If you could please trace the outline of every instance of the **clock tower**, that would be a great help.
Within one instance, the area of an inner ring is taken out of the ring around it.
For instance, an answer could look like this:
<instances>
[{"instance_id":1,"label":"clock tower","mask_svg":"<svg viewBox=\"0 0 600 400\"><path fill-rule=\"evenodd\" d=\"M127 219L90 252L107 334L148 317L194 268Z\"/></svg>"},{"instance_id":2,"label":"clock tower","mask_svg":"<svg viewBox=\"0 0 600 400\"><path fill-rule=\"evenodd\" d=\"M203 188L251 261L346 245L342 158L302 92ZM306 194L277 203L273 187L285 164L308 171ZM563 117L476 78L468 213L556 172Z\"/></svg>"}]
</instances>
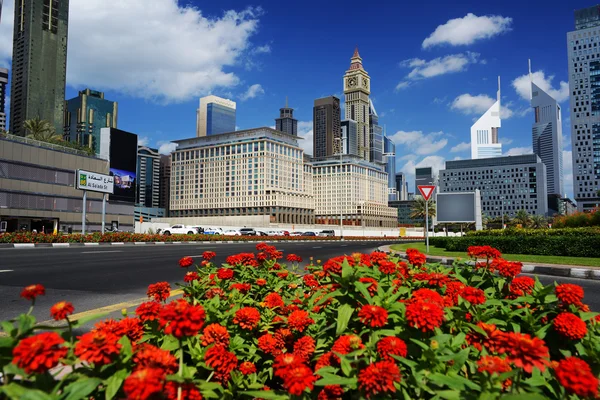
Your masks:
<instances>
[{"instance_id":1,"label":"clock tower","mask_svg":"<svg viewBox=\"0 0 600 400\"><path fill-rule=\"evenodd\" d=\"M358 134L358 154L365 160L370 161L370 151L369 136L370 132L369 119L369 109L370 79L368 73L363 69L362 60L356 47L352 57L350 68L346 72L344 76L345 116L346 120L350 119L357 122Z\"/></svg>"}]
</instances>

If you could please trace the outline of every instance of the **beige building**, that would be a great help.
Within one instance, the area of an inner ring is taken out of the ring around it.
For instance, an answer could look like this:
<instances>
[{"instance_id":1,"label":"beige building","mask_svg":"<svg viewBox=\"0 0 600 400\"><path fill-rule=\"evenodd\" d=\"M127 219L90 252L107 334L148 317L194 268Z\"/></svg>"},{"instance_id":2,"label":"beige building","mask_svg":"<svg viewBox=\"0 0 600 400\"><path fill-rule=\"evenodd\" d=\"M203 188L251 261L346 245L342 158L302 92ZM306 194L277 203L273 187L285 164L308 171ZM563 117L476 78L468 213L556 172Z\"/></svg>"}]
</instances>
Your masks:
<instances>
[{"instance_id":1,"label":"beige building","mask_svg":"<svg viewBox=\"0 0 600 400\"><path fill-rule=\"evenodd\" d=\"M387 206L388 198L388 179L387 174L380 166L365 161L359 157L351 155L343 155L341 162L339 157L335 156L311 160L316 220L317 224L332 224L339 225L341 217L344 225L353 226L380 227L397 227L397 209Z\"/></svg>"},{"instance_id":2,"label":"beige building","mask_svg":"<svg viewBox=\"0 0 600 400\"><path fill-rule=\"evenodd\" d=\"M196 217L268 215L271 223L309 224L314 223L314 202L312 191L310 167L304 164L304 153L298 144L299 138L270 128L265 127L216 135L176 141L178 145L177 150L172 153L170 197L170 216L175 217Z\"/></svg>"},{"instance_id":3,"label":"beige building","mask_svg":"<svg viewBox=\"0 0 600 400\"><path fill-rule=\"evenodd\" d=\"M197 130L196 128L197 137L203 137L235 131L236 117L236 103L230 100L218 97L219 96L210 95L200 99L199 107L197 111Z\"/></svg>"},{"instance_id":4,"label":"beige building","mask_svg":"<svg viewBox=\"0 0 600 400\"><path fill-rule=\"evenodd\" d=\"M352 58L350 67L346 72L343 79L344 84L345 106L345 120L352 120L357 122L358 153L360 157L368 161L370 160L370 128L369 111L370 79L368 73L363 69L362 60L356 47Z\"/></svg>"},{"instance_id":5,"label":"beige building","mask_svg":"<svg viewBox=\"0 0 600 400\"><path fill-rule=\"evenodd\" d=\"M11 135L0 135L0 227L10 232L20 230L51 233L60 230L77 232L81 230L82 212L82 191L75 188L75 176L78 169L105 174L109 174L109 166L107 161L73 149ZM106 226L117 224L120 230L131 230L133 226L133 204L115 202L108 199L106 211ZM101 227L102 193L88 192L86 231L99 231Z\"/></svg>"}]
</instances>

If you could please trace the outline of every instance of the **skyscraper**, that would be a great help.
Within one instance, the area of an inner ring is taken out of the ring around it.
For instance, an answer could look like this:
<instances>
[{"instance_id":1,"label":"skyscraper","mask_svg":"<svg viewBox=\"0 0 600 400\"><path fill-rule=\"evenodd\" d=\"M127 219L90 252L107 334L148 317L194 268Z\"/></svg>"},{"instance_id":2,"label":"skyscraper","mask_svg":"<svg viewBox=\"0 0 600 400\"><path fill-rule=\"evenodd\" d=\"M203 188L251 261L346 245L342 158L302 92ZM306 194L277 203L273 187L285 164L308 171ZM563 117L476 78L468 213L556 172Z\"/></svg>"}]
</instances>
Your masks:
<instances>
[{"instance_id":1,"label":"skyscraper","mask_svg":"<svg viewBox=\"0 0 600 400\"><path fill-rule=\"evenodd\" d=\"M200 99L199 109L197 111L197 137L201 137L208 136L235 131L236 121L236 103L230 100L221 98L213 95L209 95Z\"/></svg>"},{"instance_id":2,"label":"skyscraper","mask_svg":"<svg viewBox=\"0 0 600 400\"><path fill-rule=\"evenodd\" d=\"M383 127L380 126L378 120L378 116L371 100L369 98L369 143L370 155L369 160L372 162L381 164L386 162L383 158L384 145L383 144Z\"/></svg>"},{"instance_id":3,"label":"skyscraper","mask_svg":"<svg viewBox=\"0 0 600 400\"><path fill-rule=\"evenodd\" d=\"M67 51L69 0L20 0L15 8L12 65L10 128L12 134L24 136L23 122L29 119L38 118L49 121L59 134L63 132L63 128Z\"/></svg>"},{"instance_id":4,"label":"skyscraper","mask_svg":"<svg viewBox=\"0 0 600 400\"><path fill-rule=\"evenodd\" d=\"M598 192L600 188L600 122L600 68L600 5L575 11L575 31L567 33L567 40L569 63L570 108L573 178L574 196L580 211L588 211L600 206L600 196Z\"/></svg>"},{"instance_id":5,"label":"skyscraper","mask_svg":"<svg viewBox=\"0 0 600 400\"><path fill-rule=\"evenodd\" d=\"M170 215L169 211L170 193L171 169L171 155L160 155L159 178L159 186L160 190L159 195L159 207L165 209L166 216Z\"/></svg>"},{"instance_id":6,"label":"skyscraper","mask_svg":"<svg viewBox=\"0 0 600 400\"><path fill-rule=\"evenodd\" d=\"M280 109L280 117L276 119L276 130L292 135L297 136L298 134L297 128L298 120L293 118L293 108L289 108L287 98L286 96L286 103L285 107Z\"/></svg>"},{"instance_id":7,"label":"skyscraper","mask_svg":"<svg viewBox=\"0 0 600 400\"><path fill-rule=\"evenodd\" d=\"M100 132L101 128L117 128L118 108L118 103L104 99L104 93L89 89L79 91L78 97L65 101L64 124L64 137L66 141L74 142L92 149L98 154L100 150Z\"/></svg>"},{"instance_id":8,"label":"skyscraper","mask_svg":"<svg viewBox=\"0 0 600 400\"><path fill-rule=\"evenodd\" d=\"M395 151L396 147L394 142L386 136L383 137L384 143L384 151L385 171L388 175L388 197L389 201L399 200L396 188L396 162Z\"/></svg>"},{"instance_id":9,"label":"skyscraper","mask_svg":"<svg viewBox=\"0 0 600 400\"><path fill-rule=\"evenodd\" d=\"M5 108L6 90L6 86L8 82L8 70L0 67L0 131L6 131L6 115Z\"/></svg>"},{"instance_id":10,"label":"skyscraper","mask_svg":"<svg viewBox=\"0 0 600 400\"><path fill-rule=\"evenodd\" d=\"M562 150L563 146L561 109L556 100L549 95L535 84L531 78L531 66L529 72L531 84L531 105L534 110L534 123L532 127L532 136L533 152L540 157L542 161L546 166L547 190L547 195L564 195L563 178L563 163Z\"/></svg>"},{"instance_id":11,"label":"skyscraper","mask_svg":"<svg viewBox=\"0 0 600 400\"><path fill-rule=\"evenodd\" d=\"M143 207L158 208L160 201L160 168L161 156L158 152L158 150L144 146L138 146L137 159L137 176L136 205Z\"/></svg>"},{"instance_id":12,"label":"skyscraper","mask_svg":"<svg viewBox=\"0 0 600 400\"><path fill-rule=\"evenodd\" d=\"M341 123L341 133L343 144L343 153L358 156L358 126L356 121L350 120L342 120Z\"/></svg>"},{"instance_id":13,"label":"skyscraper","mask_svg":"<svg viewBox=\"0 0 600 400\"><path fill-rule=\"evenodd\" d=\"M3 0L0 0L0 23L1 21L1 16L2 12Z\"/></svg>"},{"instance_id":14,"label":"skyscraper","mask_svg":"<svg viewBox=\"0 0 600 400\"><path fill-rule=\"evenodd\" d=\"M497 100L478 120L471 128L471 155L472 159L489 158L502 156L502 146L499 142L498 134L498 130L501 126L500 108L501 106L500 77L498 77L498 85Z\"/></svg>"},{"instance_id":15,"label":"skyscraper","mask_svg":"<svg viewBox=\"0 0 600 400\"><path fill-rule=\"evenodd\" d=\"M415 171L415 192L414 190L415 195L420 195L420 191L418 190L418 186L427 185L434 185L435 180L432 167L426 167L422 168L416 168Z\"/></svg>"},{"instance_id":16,"label":"skyscraper","mask_svg":"<svg viewBox=\"0 0 600 400\"><path fill-rule=\"evenodd\" d=\"M331 96L314 100L313 117L313 156L316 158L339 154L341 150L341 118L340 99L334 96Z\"/></svg>"},{"instance_id":17,"label":"skyscraper","mask_svg":"<svg viewBox=\"0 0 600 400\"><path fill-rule=\"evenodd\" d=\"M398 172L395 174L396 190L398 198L399 201L403 201L408 200L408 187L407 183L406 178L403 172Z\"/></svg>"},{"instance_id":18,"label":"skyscraper","mask_svg":"<svg viewBox=\"0 0 600 400\"><path fill-rule=\"evenodd\" d=\"M345 114L345 119L350 119L357 122L358 132L358 146L359 156L368 161L370 160L370 134L369 111L370 79L368 73L363 69L362 60L356 47L354 52L349 70L347 70L344 76Z\"/></svg>"}]
</instances>

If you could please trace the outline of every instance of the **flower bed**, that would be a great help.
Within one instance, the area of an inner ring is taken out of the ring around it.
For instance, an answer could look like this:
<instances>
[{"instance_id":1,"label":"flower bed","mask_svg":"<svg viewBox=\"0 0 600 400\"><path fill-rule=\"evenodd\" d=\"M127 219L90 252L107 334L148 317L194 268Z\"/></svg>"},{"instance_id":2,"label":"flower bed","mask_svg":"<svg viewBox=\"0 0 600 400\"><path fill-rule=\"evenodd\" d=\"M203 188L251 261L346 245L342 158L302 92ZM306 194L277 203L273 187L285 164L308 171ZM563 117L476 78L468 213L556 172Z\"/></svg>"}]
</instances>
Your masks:
<instances>
[{"instance_id":1,"label":"flower bed","mask_svg":"<svg viewBox=\"0 0 600 400\"><path fill-rule=\"evenodd\" d=\"M149 300L119 321L110 320L97 323L93 330L74 339L70 332L85 321L69 322L73 307L69 302L60 302L49 310L54 319L64 322L64 328L37 327L30 313L1 325L8 336L0 338L0 363L5 379L0 390L7 398L66 399L200 399L204 398L237 399L455 399L497 398L507 394L519 399L597 397L600 366L600 316L585 305L583 288L570 284L545 286L530 277L520 276L521 264L503 260L498 251L488 246L469 248L471 257L488 259L474 266L458 263L451 267L425 264L425 256L414 249L407 252L410 265L383 253L359 254L334 258L317 265L309 265L305 275L296 274L300 258L290 253L286 258L291 272L279 263L284 254L261 242L256 253L231 254L222 267L211 262L216 253L206 251L200 261L185 256L178 264L184 271L183 298L169 301L171 288L167 282L159 282L148 287ZM21 297L32 302L45 291L41 284L25 288Z\"/></svg>"}]
</instances>

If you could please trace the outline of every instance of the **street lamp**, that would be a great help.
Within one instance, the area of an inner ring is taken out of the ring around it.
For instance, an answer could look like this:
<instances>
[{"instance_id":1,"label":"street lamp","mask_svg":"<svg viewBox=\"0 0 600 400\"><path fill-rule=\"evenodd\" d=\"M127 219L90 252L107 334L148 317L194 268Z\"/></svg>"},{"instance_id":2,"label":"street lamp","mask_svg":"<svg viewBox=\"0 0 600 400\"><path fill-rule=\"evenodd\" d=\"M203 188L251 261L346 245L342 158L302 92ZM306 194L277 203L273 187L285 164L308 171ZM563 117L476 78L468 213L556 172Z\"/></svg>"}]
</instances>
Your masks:
<instances>
[{"instance_id":1,"label":"street lamp","mask_svg":"<svg viewBox=\"0 0 600 400\"><path fill-rule=\"evenodd\" d=\"M342 160L343 152L343 140L340 136L340 138L335 138L335 141L339 141L340 168L339 183L341 189L342 179L342 166L343 158ZM340 206L340 239L343 239L343 206L341 202L342 197L344 196L338 196L338 203Z\"/></svg>"}]
</instances>

